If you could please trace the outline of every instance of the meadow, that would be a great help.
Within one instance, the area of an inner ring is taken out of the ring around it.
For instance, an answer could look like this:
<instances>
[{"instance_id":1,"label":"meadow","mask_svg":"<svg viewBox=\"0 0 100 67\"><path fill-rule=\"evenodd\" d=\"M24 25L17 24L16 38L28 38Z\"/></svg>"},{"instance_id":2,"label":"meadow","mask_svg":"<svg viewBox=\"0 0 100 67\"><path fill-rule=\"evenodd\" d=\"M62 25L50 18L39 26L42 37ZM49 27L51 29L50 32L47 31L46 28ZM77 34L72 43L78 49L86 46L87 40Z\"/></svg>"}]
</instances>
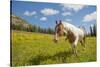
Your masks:
<instances>
[{"instance_id":1,"label":"meadow","mask_svg":"<svg viewBox=\"0 0 100 67\"><path fill-rule=\"evenodd\" d=\"M78 52L78 56L75 56L72 52L71 48L71 44L66 40L65 41L65 37L61 37L58 43L54 43L53 40L54 35L47 34L37 33L28 32L16 31L13 30L11 34L11 43L12 41L11 45L12 53L11 51L12 57L12 66L17 66L32 65L38 65L43 64L41 65L48 64L54 64L69 63L85 62L97 61L96 60L96 37L87 37L86 40L86 46L84 50L83 49L82 45L79 42L77 48Z\"/></svg>"}]
</instances>

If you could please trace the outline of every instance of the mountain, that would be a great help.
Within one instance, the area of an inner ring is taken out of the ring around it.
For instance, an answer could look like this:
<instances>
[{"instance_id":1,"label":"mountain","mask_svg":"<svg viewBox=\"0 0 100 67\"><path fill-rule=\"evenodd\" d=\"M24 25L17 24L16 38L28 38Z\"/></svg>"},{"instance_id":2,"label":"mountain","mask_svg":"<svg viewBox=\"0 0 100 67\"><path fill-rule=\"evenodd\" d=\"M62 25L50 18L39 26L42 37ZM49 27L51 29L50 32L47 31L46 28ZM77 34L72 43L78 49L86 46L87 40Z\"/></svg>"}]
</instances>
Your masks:
<instances>
[{"instance_id":1,"label":"mountain","mask_svg":"<svg viewBox=\"0 0 100 67\"><path fill-rule=\"evenodd\" d=\"M30 24L26 22L26 21L19 17L15 15L11 15L11 25L13 29L14 27L18 26L16 27L20 26L22 28L28 28L28 27Z\"/></svg>"},{"instance_id":2,"label":"mountain","mask_svg":"<svg viewBox=\"0 0 100 67\"><path fill-rule=\"evenodd\" d=\"M10 16L11 20L11 30L16 30L23 31L32 32L45 33L53 34L54 32L55 31L50 28L46 29L44 29L38 26L30 24L23 19L15 15L12 15Z\"/></svg>"},{"instance_id":3,"label":"mountain","mask_svg":"<svg viewBox=\"0 0 100 67\"><path fill-rule=\"evenodd\" d=\"M17 16L12 14L10 17L11 17L11 30L17 30L21 31L34 32L38 32L38 31L40 28L38 26L30 24L28 22L21 18Z\"/></svg>"}]
</instances>

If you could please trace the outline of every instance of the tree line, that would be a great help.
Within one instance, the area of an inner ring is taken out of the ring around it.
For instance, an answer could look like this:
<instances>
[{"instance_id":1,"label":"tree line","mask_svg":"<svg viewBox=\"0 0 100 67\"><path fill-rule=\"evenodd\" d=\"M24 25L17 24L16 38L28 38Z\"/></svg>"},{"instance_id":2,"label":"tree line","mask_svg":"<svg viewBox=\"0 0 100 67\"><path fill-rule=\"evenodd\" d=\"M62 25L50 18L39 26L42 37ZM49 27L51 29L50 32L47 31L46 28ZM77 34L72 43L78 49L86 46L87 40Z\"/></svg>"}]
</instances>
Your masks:
<instances>
[{"instance_id":1,"label":"tree line","mask_svg":"<svg viewBox=\"0 0 100 67\"><path fill-rule=\"evenodd\" d=\"M47 29L39 27L39 26L29 24L28 26L23 26L23 24L18 24L16 25L12 24L11 27L13 30L18 30L23 31L32 32L43 33L50 34L54 34L54 29L50 28ZM90 33L86 36L96 36L97 32L96 34L96 24L95 24L91 26L90 27Z\"/></svg>"},{"instance_id":2,"label":"tree line","mask_svg":"<svg viewBox=\"0 0 100 67\"><path fill-rule=\"evenodd\" d=\"M16 30L24 31L31 32L43 33L50 34L54 34L54 30L51 28L49 28L45 29L47 28L42 28L38 26L29 24L30 25L24 26L21 24L16 24L18 25L12 24L11 27L11 29Z\"/></svg>"},{"instance_id":3,"label":"tree line","mask_svg":"<svg viewBox=\"0 0 100 67\"><path fill-rule=\"evenodd\" d=\"M97 30L96 32L96 24L92 25L90 27L90 35L92 36L96 36L97 32L96 34Z\"/></svg>"}]
</instances>

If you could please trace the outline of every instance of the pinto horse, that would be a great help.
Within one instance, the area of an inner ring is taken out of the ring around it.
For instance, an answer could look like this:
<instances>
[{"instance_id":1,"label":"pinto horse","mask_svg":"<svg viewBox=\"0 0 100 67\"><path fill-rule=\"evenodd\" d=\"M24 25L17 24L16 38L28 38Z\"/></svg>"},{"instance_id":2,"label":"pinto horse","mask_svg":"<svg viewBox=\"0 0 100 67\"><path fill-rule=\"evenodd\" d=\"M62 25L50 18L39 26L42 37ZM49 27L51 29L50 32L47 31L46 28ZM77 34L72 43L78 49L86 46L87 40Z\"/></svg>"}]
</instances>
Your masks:
<instances>
[{"instance_id":1,"label":"pinto horse","mask_svg":"<svg viewBox=\"0 0 100 67\"><path fill-rule=\"evenodd\" d=\"M78 43L78 40L81 44L81 45L85 47L85 34L86 32L84 28L80 28L76 27L73 25L69 23L65 22L62 22L60 19L59 24L56 20L55 32L54 37L54 42L56 42L57 43L59 39L59 37L63 35L65 33L69 42L71 43L72 49L75 54L77 54L77 50L76 47Z\"/></svg>"}]
</instances>

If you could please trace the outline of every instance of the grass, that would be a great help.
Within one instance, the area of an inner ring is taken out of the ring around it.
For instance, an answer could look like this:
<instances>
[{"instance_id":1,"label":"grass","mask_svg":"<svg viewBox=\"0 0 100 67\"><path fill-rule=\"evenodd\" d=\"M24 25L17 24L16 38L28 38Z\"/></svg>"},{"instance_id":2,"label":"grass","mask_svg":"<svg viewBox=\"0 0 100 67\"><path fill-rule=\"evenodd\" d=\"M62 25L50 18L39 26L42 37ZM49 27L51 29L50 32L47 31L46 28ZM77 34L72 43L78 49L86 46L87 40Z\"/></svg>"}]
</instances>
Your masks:
<instances>
[{"instance_id":1,"label":"grass","mask_svg":"<svg viewBox=\"0 0 100 67\"><path fill-rule=\"evenodd\" d=\"M87 37L86 40L86 47L84 51L82 48L82 46L79 42L77 48L78 52L78 56L76 56L72 53L71 49L71 45L67 40L66 42L64 37L61 37L59 42L57 44L53 42L53 35L38 33L25 32L17 31L12 31L12 46L11 44L12 48L12 66L18 66L33 65L48 64L53 64L68 63L86 62L96 61L96 37Z\"/></svg>"}]
</instances>

